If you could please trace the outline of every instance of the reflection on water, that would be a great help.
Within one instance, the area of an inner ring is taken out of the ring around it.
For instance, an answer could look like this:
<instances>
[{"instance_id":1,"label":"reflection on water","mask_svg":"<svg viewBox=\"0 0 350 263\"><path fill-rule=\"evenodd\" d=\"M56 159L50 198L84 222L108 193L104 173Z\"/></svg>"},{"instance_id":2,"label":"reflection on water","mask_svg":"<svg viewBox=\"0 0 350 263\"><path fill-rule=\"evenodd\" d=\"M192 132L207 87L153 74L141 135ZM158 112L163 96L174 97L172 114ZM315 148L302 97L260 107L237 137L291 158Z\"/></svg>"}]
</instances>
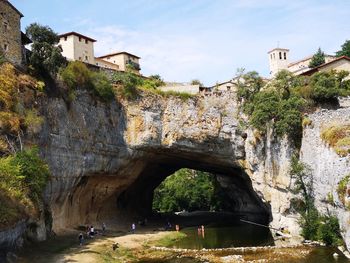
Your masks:
<instances>
[{"instance_id":1,"label":"reflection on water","mask_svg":"<svg viewBox=\"0 0 350 263\"><path fill-rule=\"evenodd\" d=\"M219 227L209 226L205 227L204 233L196 227L192 227L184 229L180 232L186 233L187 237L178 241L170 247L178 248L197 249L207 248L205 249L216 248L241 247L254 246L263 246L274 245L274 241L269 229L261 227L245 224L238 224L238 225L227 227Z\"/></svg>"}]
</instances>

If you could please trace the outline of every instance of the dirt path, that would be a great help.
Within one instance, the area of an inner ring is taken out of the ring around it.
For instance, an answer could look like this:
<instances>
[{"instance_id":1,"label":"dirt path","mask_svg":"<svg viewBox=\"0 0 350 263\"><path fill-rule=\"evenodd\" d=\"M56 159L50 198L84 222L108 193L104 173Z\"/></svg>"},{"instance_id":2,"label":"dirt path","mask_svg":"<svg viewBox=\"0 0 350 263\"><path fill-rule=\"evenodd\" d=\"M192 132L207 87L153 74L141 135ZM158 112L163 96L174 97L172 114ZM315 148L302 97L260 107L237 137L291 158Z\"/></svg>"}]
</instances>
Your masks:
<instances>
[{"instance_id":1,"label":"dirt path","mask_svg":"<svg viewBox=\"0 0 350 263\"><path fill-rule=\"evenodd\" d=\"M118 243L119 247L118 252L121 253L130 253L130 251L135 251L142 250L144 244L151 241L159 239L170 233L162 231L163 232L146 232L135 234L129 234L121 236L115 237L97 237L94 241L89 241L81 247L79 246L72 248L67 251L65 251L61 254L56 255L51 261L57 263L80 262L89 263L99 262L107 255L113 258L111 254L115 254L112 248L113 244ZM134 255L128 255L131 257Z\"/></svg>"}]
</instances>

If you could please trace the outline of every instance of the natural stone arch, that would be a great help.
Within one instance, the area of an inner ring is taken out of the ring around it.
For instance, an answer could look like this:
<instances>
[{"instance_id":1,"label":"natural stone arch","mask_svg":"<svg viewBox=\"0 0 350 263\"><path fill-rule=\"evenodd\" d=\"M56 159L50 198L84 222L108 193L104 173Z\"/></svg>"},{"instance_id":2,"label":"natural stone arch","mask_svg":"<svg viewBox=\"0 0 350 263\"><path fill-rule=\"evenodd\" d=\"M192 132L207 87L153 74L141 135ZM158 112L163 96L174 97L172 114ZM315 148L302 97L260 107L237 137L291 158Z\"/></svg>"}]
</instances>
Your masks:
<instances>
[{"instance_id":1,"label":"natural stone arch","mask_svg":"<svg viewBox=\"0 0 350 263\"><path fill-rule=\"evenodd\" d=\"M273 221L277 227L289 207L290 192L288 190L290 180L285 176L289 162L281 162L280 158L287 159L291 151L287 143L276 143L267 137L266 141L253 142L254 136L252 131L241 126L242 119L239 115L238 105L234 93L230 92L218 96L198 97L184 101L175 97L165 98L155 95L144 95L134 101L113 102L109 104L97 101L84 92L77 92L77 99L67 107L63 100L52 98L43 110L47 120L40 139L43 157L48 161L52 174L52 179L46 191L46 200L51 209L54 230L116 216L118 199L119 205L132 208L132 204L121 201L124 195L130 194L141 185L137 181L150 178L150 169L154 169L154 174L161 174L160 178L154 178L144 195L149 195L152 191L164 178L180 168L185 167L211 172L220 175L221 180L240 180L245 183L231 182L231 185L245 187L250 200ZM136 201L137 197L129 199ZM122 211L118 216L124 216Z\"/></svg>"}]
</instances>

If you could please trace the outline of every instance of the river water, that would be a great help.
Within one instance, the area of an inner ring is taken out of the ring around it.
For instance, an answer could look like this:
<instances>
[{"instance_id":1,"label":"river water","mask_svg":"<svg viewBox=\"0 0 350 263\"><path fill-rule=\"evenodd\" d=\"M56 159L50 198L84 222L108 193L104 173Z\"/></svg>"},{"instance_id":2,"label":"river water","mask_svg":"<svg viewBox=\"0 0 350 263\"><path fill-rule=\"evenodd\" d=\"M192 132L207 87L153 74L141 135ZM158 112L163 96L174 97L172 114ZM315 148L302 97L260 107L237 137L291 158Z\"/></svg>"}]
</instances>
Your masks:
<instances>
[{"instance_id":1,"label":"river water","mask_svg":"<svg viewBox=\"0 0 350 263\"><path fill-rule=\"evenodd\" d=\"M194 249L200 250L205 249L240 247L273 246L274 244L274 239L269 229L257 226L245 224L244 223L232 226L216 226L218 225L205 226L204 233L197 228L199 227L192 227L186 228L180 231L186 234L185 238L177 241L169 247L173 248ZM288 262L292 263L296 262L307 263L329 263L350 262L345 257L341 255L337 258L333 258L333 253L337 252L337 253L341 254L336 248L314 247L310 248L302 247L295 247L297 248L281 249L276 249L273 251L260 253L248 252L245 256L252 260L267 259L263 262ZM213 252L223 257L231 256L234 252L227 250ZM162 262L167 262L169 263L174 262L178 259L170 259ZM191 262L191 259L186 258L183 262ZM192 262L198 262L194 258Z\"/></svg>"}]
</instances>

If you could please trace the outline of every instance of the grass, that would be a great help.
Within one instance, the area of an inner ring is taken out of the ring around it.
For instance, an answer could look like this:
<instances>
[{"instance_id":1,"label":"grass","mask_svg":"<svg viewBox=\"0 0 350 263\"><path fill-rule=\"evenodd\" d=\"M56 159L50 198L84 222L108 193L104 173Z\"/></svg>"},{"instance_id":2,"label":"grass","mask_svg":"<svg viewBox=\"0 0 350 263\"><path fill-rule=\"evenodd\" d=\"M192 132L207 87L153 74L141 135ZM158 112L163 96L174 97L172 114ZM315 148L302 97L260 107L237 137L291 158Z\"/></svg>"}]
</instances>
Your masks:
<instances>
[{"instance_id":1,"label":"grass","mask_svg":"<svg viewBox=\"0 0 350 263\"><path fill-rule=\"evenodd\" d=\"M161 237L161 238L151 242L152 243L146 245L150 245L160 247L168 247L172 245L176 242L186 237L186 234L185 234L181 232L170 232L165 236Z\"/></svg>"},{"instance_id":2,"label":"grass","mask_svg":"<svg viewBox=\"0 0 350 263\"><path fill-rule=\"evenodd\" d=\"M334 149L337 154L343 157L347 156L350 152L350 124L345 124L347 125L333 125L322 130L321 134L321 138Z\"/></svg>"},{"instance_id":3,"label":"grass","mask_svg":"<svg viewBox=\"0 0 350 263\"><path fill-rule=\"evenodd\" d=\"M157 89L146 89L141 87L140 89L144 91L153 93L161 96L166 98L173 97L177 97L184 101L188 101L187 100L192 98L196 96L195 94L191 94L186 92L168 91L164 91Z\"/></svg>"}]
</instances>

